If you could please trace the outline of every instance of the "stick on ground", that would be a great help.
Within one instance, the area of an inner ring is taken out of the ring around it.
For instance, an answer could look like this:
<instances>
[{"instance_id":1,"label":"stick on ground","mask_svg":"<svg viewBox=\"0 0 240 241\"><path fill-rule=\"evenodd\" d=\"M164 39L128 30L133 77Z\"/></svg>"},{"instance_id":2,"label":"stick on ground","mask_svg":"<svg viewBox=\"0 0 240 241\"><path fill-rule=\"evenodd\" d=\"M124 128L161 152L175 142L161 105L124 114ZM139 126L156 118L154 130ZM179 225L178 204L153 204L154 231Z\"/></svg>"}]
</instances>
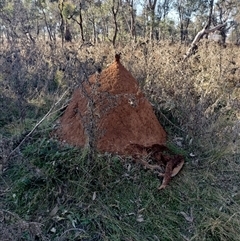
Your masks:
<instances>
[{"instance_id":1,"label":"stick on ground","mask_svg":"<svg viewBox=\"0 0 240 241\"><path fill-rule=\"evenodd\" d=\"M67 93L69 91L69 87L62 95L58 100L57 102L53 104L51 108L49 110L44 116L34 127L23 139L17 146L17 147L13 149L9 155L8 154L7 160L11 159L10 158L21 145L26 141L28 137L30 137L40 124L49 116L52 111L58 104L63 98Z\"/></svg>"}]
</instances>

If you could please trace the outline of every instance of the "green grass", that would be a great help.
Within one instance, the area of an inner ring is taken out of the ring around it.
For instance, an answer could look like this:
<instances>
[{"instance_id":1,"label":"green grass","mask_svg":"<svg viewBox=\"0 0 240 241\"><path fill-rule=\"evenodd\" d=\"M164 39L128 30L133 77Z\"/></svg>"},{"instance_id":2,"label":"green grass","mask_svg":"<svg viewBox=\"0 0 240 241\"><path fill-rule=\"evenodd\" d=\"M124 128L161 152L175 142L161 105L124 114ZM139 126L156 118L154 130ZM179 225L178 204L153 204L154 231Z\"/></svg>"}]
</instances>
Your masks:
<instances>
[{"instance_id":1,"label":"green grass","mask_svg":"<svg viewBox=\"0 0 240 241\"><path fill-rule=\"evenodd\" d=\"M235 156L235 162L229 162L226 157L217 158L212 154L202 159L199 156L197 164L195 160L188 160L181 173L173 179L169 186L164 190L158 191L159 180L153 173L142 169L139 165L128 160L124 160L117 156L96 154L95 163L89 163L87 157L87 151L66 147L61 147L56 141L45 138L38 139L25 145L22 151L24 158L21 162L13 162L11 167L5 172L2 178L12 188L7 193L4 209L18 214L20 218L28 222L38 222L42 224L41 233L35 234L35 238L51 240L175 240L236 240L240 237L235 235L240 232L239 194L236 189L240 178L234 174L239 163L239 156ZM24 240L31 240L30 229L20 234L25 236Z\"/></svg>"}]
</instances>

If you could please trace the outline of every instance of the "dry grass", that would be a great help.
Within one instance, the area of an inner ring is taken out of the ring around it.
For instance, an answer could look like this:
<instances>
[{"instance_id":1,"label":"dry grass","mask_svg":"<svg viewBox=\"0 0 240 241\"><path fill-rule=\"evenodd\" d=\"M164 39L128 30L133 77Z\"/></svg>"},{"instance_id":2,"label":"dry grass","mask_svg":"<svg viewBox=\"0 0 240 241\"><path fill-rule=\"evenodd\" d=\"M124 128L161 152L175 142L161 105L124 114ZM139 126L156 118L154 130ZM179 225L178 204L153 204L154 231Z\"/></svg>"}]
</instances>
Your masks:
<instances>
[{"instance_id":1,"label":"dry grass","mask_svg":"<svg viewBox=\"0 0 240 241\"><path fill-rule=\"evenodd\" d=\"M230 45L224 48L216 44L202 41L197 54L184 63L180 60L188 47L161 43L153 45L139 44L135 46L118 47L116 51L109 46L81 47L78 43L62 48L55 48L42 43L0 47L0 80L1 106L0 127L1 135L0 150L1 154L0 199L0 236L5 240L159 240L181 240L202 241L239 240L240 172L239 166L240 156L240 48ZM123 160L116 156L108 155L97 155L95 164L89 165L86 152L68 147L63 147L49 138L49 133L52 129L60 113L59 109L66 104L71 95L71 91L55 110L9 161L6 157L9 153L32 128L64 91L69 87L73 89L100 66L104 68L113 61L115 51L122 52L122 62L138 80L146 95L152 103L159 119L169 135L169 146L177 152L183 152L186 157L186 164L182 172L173 180L168 188L161 192L157 192L158 180L151 173L144 170L129 160Z\"/></svg>"}]
</instances>

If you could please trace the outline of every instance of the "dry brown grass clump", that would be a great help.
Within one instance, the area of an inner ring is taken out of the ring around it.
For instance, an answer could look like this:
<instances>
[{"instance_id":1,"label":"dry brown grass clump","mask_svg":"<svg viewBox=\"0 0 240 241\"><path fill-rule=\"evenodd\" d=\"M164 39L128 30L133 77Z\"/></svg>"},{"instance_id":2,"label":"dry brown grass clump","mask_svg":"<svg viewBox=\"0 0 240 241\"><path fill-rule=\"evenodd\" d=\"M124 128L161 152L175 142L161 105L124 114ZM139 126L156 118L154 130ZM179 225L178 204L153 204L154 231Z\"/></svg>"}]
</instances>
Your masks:
<instances>
[{"instance_id":1,"label":"dry brown grass clump","mask_svg":"<svg viewBox=\"0 0 240 241\"><path fill-rule=\"evenodd\" d=\"M240 94L240 49L236 46L230 45L225 48L214 43L203 42L199 48L198 53L187 61L183 63L181 59L187 47L181 46L156 45L147 49L148 55L141 53L142 49L138 50L137 56L141 55L138 60L135 54L126 55L126 59L137 79L144 82L144 89L158 110L162 110L163 114L178 125L183 131L182 135L188 136L192 142L192 138L201 146L206 146L205 150L212 146L226 150L237 152L239 144ZM140 79L144 74L144 80ZM144 73L140 72L146 70Z\"/></svg>"}]
</instances>

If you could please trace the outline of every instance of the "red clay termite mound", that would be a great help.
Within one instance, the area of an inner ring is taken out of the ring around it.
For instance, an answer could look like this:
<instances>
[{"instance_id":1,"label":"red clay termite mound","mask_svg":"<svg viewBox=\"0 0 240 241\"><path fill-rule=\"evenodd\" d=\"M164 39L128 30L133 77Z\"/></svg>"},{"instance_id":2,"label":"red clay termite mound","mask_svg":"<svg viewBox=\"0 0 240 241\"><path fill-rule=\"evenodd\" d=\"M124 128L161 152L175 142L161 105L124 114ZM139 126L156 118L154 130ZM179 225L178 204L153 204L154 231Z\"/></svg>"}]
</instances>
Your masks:
<instances>
[{"instance_id":1,"label":"red clay termite mound","mask_svg":"<svg viewBox=\"0 0 240 241\"><path fill-rule=\"evenodd\" d=\"M151 149L158 147L160 153L165 148L166 138L166 133L158 121L154 113L153 108L140 89L137 81L132 75L120 62L120 56L116 54L115 61L109 67L101 72L93 75L80 87L74 91L72 99L60 120L60 126L56 132L59 139L72 145L82 147L92 145L100 152L107 152L140 157L151 153ZM167 177L166 183L168 182L172 174L173 166ZM144 162L149 169L156 169L153 167Z\"/></svg>"},{"instance_id":2,"label":"red clay termite mound","mask_svg":"<svg viewBox=\"0 0 240 241\"><path fill-rule=\"evenodd\" d=\"M83 147L89 143L89 138L93 138L97 149L101 152L107 152L130 155L140 154L138 149L135 145L146 147L151 146L155 144L164 145L166 141L166 133L158 121L154 113L151 105L140 90L136 80L128 70L120 63L118 55L116 55L116 61L100 73L90 76L88 81L82 86L74 91L72 99L60 121L61 125L57 132L58 137L62 140L73 145Z\"/></svg>"}]
</instances>

